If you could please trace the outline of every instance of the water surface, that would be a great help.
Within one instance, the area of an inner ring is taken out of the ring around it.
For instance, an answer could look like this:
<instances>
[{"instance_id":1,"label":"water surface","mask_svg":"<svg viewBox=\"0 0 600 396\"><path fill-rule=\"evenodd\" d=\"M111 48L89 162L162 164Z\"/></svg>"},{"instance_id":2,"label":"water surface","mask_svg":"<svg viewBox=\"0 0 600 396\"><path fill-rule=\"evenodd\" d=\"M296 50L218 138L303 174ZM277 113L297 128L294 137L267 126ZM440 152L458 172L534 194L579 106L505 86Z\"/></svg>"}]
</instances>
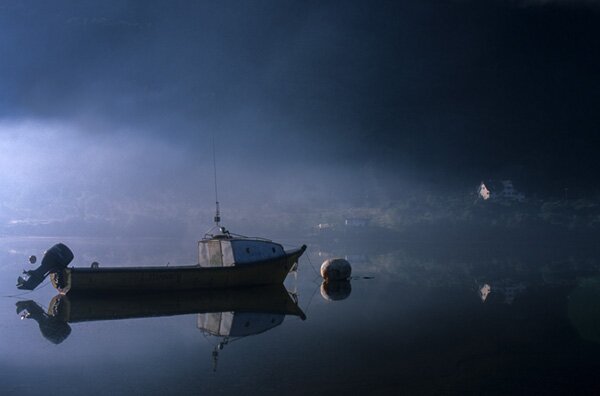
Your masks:
<instances>
[{"instance_id":1,"label":"water surface","mask_svg":"<svg viewBox=\"0 0 600 396\"><path fill-rule=\"evenodd\" d=\"M66 242L76 254L75 265L86 265L97 260L102 265L178 265L196 262L194 241L158 239L3 238L0 243L0 383L3 394L320 394L335 392L381 394L520 394L587 393L600 388L597 372L600 367L600 268L594 248L551 245L491 246L487 244L456 245L401 243L385 246L366 240L360 244L326 240L314 241L300 263L299 273L289 275L285 285L304 315L289 313L245 313L231 326L231 296L211 296L218 300L229 299L219 320L230 323L231 337L220 337L202 327L217 320L203 312L202 297L167 296L160 298L116 303L124 313L119 320L105 320L102 304L76 300L72 303L72 316L50 332L31 317L22 319L16 311L29 312L39 305L46 320L58 314L52 301L57 292L49 285L26 295L14 287L20 271L28 267L27 256L40 253L58 241ZM330 257L346 257L354 264L352 281L326 294L316 273L322 261ZM257 297L232 297L241 301L268 300L256 303L267 310L276 297L259 292Z\"/></svg>"}]
</instances>

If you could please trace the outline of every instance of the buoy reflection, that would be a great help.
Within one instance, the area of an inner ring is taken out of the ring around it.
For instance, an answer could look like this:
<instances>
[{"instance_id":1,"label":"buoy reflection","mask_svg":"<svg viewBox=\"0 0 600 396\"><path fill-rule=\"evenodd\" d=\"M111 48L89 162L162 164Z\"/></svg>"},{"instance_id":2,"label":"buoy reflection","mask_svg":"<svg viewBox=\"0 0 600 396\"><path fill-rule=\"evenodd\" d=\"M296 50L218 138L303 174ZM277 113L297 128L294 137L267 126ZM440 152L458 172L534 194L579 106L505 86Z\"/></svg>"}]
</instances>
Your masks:
<instances>
[{"instance_id":1,"label":"buoy reflection","mask_svg":"<svg viewBox=\"0 0 600 396\"><path fill-rule=\"evenodd\" d=\"M320 288L321 294L323 298L329 301L336 301L343 300L349 297L351 293L351 285L350 281L346 280L340 281L323 281Z\"/></svg>"}]
</instances>

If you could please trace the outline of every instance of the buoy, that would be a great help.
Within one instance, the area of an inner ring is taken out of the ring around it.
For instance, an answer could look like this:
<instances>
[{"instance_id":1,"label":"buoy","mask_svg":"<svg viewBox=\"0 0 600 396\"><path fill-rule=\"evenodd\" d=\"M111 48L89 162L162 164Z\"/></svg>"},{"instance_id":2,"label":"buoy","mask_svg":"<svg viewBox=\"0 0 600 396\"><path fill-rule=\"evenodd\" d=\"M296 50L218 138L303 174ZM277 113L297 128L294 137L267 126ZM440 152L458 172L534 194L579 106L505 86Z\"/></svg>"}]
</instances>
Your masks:
<instances>
[{"instance_id":1,"label":"buoy","mask_svg":"<svg viewBox=\"0 0 600 396\"><path fill-rule=\"evenodd\" d=\"M325 281L335 281L348 280L351 275L351 265L347 260L340 258L327 259L329 260L324 261L320 269L321 275Z\"/></svg>"},{"instance_id":2,"label":"buoy","mask_svg":"<svg viewBox=\"0 0 600 396\"><path fill-rule=\"evenodd\" d=\"M322 282L320 289L321 294L324 299L331 301L337 301L346 299L351 293L351 285L350 281L344 280L340 281L326 281Z\"/></svg>"}]
</instances>

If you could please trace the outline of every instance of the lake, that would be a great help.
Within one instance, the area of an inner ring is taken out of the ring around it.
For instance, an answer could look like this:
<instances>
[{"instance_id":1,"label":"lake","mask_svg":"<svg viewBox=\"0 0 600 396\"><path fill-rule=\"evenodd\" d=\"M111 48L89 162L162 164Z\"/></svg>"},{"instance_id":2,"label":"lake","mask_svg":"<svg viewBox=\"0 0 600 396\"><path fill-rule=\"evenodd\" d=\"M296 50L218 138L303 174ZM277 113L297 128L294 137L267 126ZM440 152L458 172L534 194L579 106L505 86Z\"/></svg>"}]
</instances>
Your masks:
<instances>
[{"instance_id":1,"label":"lake","mask_svg":"<svg viewBox=\"0 0 600 396\"><path fill-rule=\"evenodd\" d=\"M539 242L535 244L420 243L397 241L384 244L366 237L360 242L301 236L285 242L291 246L306 243L310 246L300 261L299 272L288 275L284 289L161 296L121 299L56 298L57 292L48 284L28 294L16 289L15 281L21 271L32 267L26 259L33 253L40 258L44 250L61 241L73 249L76 266L89 266L93 260L105 266L194 264L197 252L193 239L41 238L3 237L0 241L0 383L3 395L186 394L429 394L433 395L588 394L600 389L600 264L596 247ZM323 260L333 257L345 257L354 265L351 283L324 287L317 273Z\"/></svg>"}]
</instances>

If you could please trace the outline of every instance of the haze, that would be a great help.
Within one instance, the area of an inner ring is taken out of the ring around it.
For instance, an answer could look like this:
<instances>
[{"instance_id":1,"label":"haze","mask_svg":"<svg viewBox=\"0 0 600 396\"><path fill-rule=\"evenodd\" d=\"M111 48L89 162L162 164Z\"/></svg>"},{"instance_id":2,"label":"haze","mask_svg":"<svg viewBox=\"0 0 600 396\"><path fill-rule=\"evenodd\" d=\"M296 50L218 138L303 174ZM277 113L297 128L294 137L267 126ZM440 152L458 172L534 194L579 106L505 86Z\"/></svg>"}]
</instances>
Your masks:
<instances>
[{"instance_id":1,"label":"haze","mask_svg":"<svg viewBox=\"0 0 600 396\"><path fill-rule=\"evenodd\" d=\"M0 207L1 233L32 232L28 226L50 224L54 232L98 234L116 225L136 224L132 232L200 234L210 225L214 203L212 141L216 142L219 194L226 222L237 224L252 233L254 224L294 222L284 216L312 213L311 225L328 219L312 212L327 209L396 207L406 197L470 197L482 180L511 180L527 197L562 198L567 190L571 198L594 199L598 193L598 176L590 171L598 167L597 106L600 25L597 1L572 1L258 2L82 2L4 1L0 7Z\"/></svg>"}]
</instances>

